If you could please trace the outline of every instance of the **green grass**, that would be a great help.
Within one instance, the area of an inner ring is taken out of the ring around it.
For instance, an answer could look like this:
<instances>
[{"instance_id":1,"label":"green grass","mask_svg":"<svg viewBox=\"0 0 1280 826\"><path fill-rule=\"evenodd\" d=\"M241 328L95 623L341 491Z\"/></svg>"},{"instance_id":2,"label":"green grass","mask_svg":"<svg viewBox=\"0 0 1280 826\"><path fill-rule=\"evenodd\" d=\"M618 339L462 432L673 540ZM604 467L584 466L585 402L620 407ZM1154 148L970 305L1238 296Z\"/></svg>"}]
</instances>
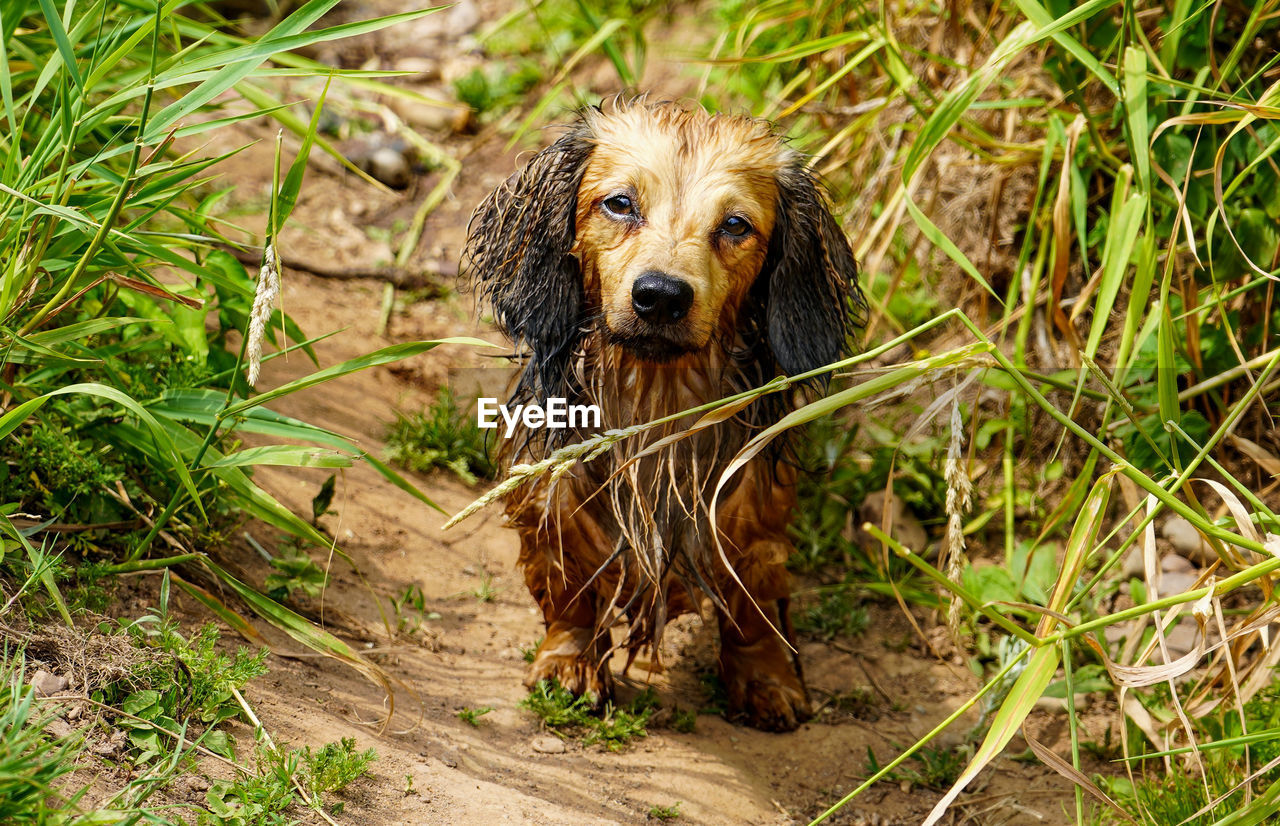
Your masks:
<instances>
[{"instance_id":1,"label":"green grass","mask_svg":"<svg viewBox=\"0 0 1280 826\"><path fill-rule=\"evenodd\" d=\"M853 587L835 586L823 591L814 599L805 601L798 611L794 612L793 621L797 629L823 639L829 640L839 637L852 637L860 635L866 630L869 622L869 615Z\"/></svg>"},{"instance_id":2,"label":"green grass","mask_svg":"<svg viewBox=\"0 0 1280 826\"><path fill-rule=\"evenodd\" d=\"M0 418L0 578L22 594L21 608L31 616L57 615L66 625L111 576L174 568L189 574L172 582L232 625L247 627L241 613L250 612L288 632L295 641L350 665L389 691L387 676L340 640L279 603L292 592L318 595L325 578L304 551L314 545L347 556L316 524L332 500L322 488L309 517L291 511L254 481L255 467L270 466L340 468L366 460L393 484L430 507L435 503L397 472L342 436L273 411L270 404L298 390L434 349L436 341L400 344L322 369L262 393L249 380L260 364L291 352L320 366L313 339L269 300L271 275L291 253L278 240L302 191L310 150L337 152L316 127L331 85L382 83L361 73L335 72L288 51L413 19L433 10L325 27L319 20L337 0L306 3L253 41L211 26L198 6L95 2L69 4L61 12L42 0L8 3L0 33L7 58L0 88L0 369L5 412ZM172 148L176 137L201 147L214 131L262 117L274 119L298 138L296 150L277 140L262 236L251 237L231 225L225 204L229 191L211 185L220 156ZM266 584L276 600L237 580L214 559L233 531L250 518L286 540ZM316 90L310 122L272 96L284 66ZM262 249L262 267L253 273L221 247L230 242ZM190 583L209 574L219 583L219 595ZM243 447L242 433L256 434L255 448Z\"/></svg>"},{"instance_id":3,"label":"green grass","mask_svg":"<svg viewBox=\"0 0 1280 826\"><path fill-rule=\"evenodd\" d=\"M298 788L304 789L309 806L335 815L341 813L345 805L342 801L331 801L330 797L369 773L369 766L377 757L373 749L358 752L354 738L343 738L314 750L310 747L279 749L267 746L260 747L256 754L258 773L232 781L215 780L206 795L207 811L201 812L197 822L202 826L284 826L298 822L295 815L303 799Z\"/></svg>"},{"instance_id":4,"label":"green grass","mask_svg":"<svg viewBox=\"0 0 1280 826\"><path fill-rule=\"evenodd\" d=\"M648 732L646 727L659 705L651 689L643 692L624 707L617 707L608 702L599 714L594 713L592 700L584 695L576 697L553 681L541 680L520 703L521 707L531 712L541 719L544 726L560 736L575 736L586 746L598 744L611 751L621 751L635 739L646 737Z\"/></svg>"},{"instance_id":5,"label":"green grass","mask_svg":"<svg viewBox=\"0 0 1280 826\"><path fill-rule=\"evenodd\" d=\"M389 427L386 440L388 460L411 471L423 473L439 469L448 470L468 485L476 485L480 480L494 478L496 466L491 455L490 447L471 410L460 407L451 390L443 387L428 409L420 412L398 414L395 422Z\"/></svg>"},{"instance_id":6,"label":"green grass","mask_svg":"<svg viewBox=\"0 0 1280 826\"><path fill-rule=\"evenodd\" d=\"M982 714L968 753L936 748L930 734L882 765L814 822L825 820L876 782L891 777L958 793L1004 749L1039 698L1115 692L1103 663L1126 654L1146 730L1130 728L1129 757L1185 735L1170 694L1161 694L1153 617L1206 596L1160 592L1119 575L1122 552L1161 554L1144 529L1176 513L1211 542L1222 563L1204 606L1250 640L1175 676L1188 686L1181 711L1193 721L1201 747L1231 749L1266 678L1268 655L1247 624L1264 617L1280 566L1265 536L1280 533L1280 501L1272 478L1280 460L1272 426L1280 384L1280 230L1274 154L1280 149L1274 53L1251 47L1280 33L1275 4L1005 0L988 7L908 1L886 11L874 3L720 0L711 21L683 47L698 58L700 100L710 108L773 117L832 185L839 217L860 261L873 310L857 356L835 366L852 376L757 441L806 424L802 463L818 472L800 483L792 567L847 602L817 603L802 623L824 636L857 615L856 595L897 598L941 611L983 685L970 701ZM1131 791L1100 780L1144 824L1176 823L1209 800L1191 762L1179 761ZM870 527L860 540L857 508L878 489L896 496L942 548L936 565ZM1261 779L1234 822L1266 822L1279 792ZM1215 766L1209 794L1245 780L1244 762L1236 754ZM1068 703L1066 760L1082 766L1075 707ZM1084 790L1077 787L1072 822L1090 822ZM1122 627L1139 645L1107 644L1105 631ZM958 505L964 477L975 481L971 505ZM944 819L951 795L925 821ZM595 43L600 64L615 57Z\"/></svg>"},{"instance_id":7,"label":"green grass","mask_svg":"<svg viewBox=\"0 0 1280 826\"><path fill-rule=\"evenodd\" d=\"M681 817L680 809L681 803L679 802L668 806L652 806L647 813L648 818L652 820L665 821L675 820Z\"/></svg>"},{"instance_id":8,"label":"green grass","mask_svg":"<svg viewBox=\"0 0 1280 826\"><path fill-rule=\"evenodd\" d=\"M54 716L37 708L33 690L25 684L26 675L20 665L21 659L6 652L0 671L0 750L0 819L7 823L44 824L54 822L54 813L63 807L50 800L50 791L60 788L60 780L75 769L74 759L83 748L74 736L55 739L45 735L44 726ZM81 795L72 793L69 800L73 803Z\"/></svg>"},{"instance_id":9,"label":"green grass","mask_svg":"<svg viewBox=\"0 0 1280 826\"><path fill-rule=\"evenodd\" d=\"M493 707L486 706L477 708L465 707L457 712L457 717L464 722L475 728L481 728L481 717L493 711Z\"/></svg>"},{"instance_id":10,"label":"green grass","mask_svg":"<svg viewBox=\"0 0 1280 826\"><path fill-rule=\"evenodd\" d=\"M295 641L351 666L389 692L388 677L341 640L232 575L216 561L230 534L248 520L283 539L265 586L277 597L320 593L325 577L304 550L317 545L346 556L317 525L332 498L322 489L309 515L293 513L253 480L259 466L341 468L366 459L389 481L428 506L434 503L393 469L334 432L276 413L270 404L300 389L433 349L432 341L399 345L321 369L313 338L266 299L273 262L293 254L278 238L302 192L310 151L338 152L317 129L327 90L335 84L383 84L363 73L334 72L290 51L428 15L432 10L329 27L319 21L337 0L304 3L253 40L214 26L202 4L16 1L5 5L0 33L6 57L0 80L0 422L0 578L8 610L39 623L73 624L83 610L106 607L114 576L164 570L158 611L97 629L101 635L130 635L138 647L129 677L95 685L91 698L109 708L101 728L126 733L127 758L138 769L103 806L121 812L117 821L99 812L77 813L78 794L56 794L54 768L74 766L79 745L41 747L28 699L11 688L3 706L12 724L0 736L0 749L12 749L13 791L25 783L36 794L16 797L0 821L42 823L163 822L170 816L147 801L179 771L191 771L196 737L202 749L230 757L234 743L220 723L247 711L237 691L264 671L263 653L227 653L212 626L181 630L167 610L170 587L177 587L233 627L253 636L246 611L286 631ZM265 230L256 238L234 227L226 190L213 186L219 157L203 149L215 131L267 117L298 139L288 148L278 139L269 172ZM262 393L249 380L257 365L291 352L317 366L317 371ZM356 755L325 750L299 758L326 789L356 770ZM311 121L276 96L283 68L313 91ZM221 247L229 242L263 250L259 271L250 271ZM252 804L279 815L278 796L264 794ZM263 338L251 347L255 316ZM254 448L243 447L243 433L255 434ZM240 822L266 822L253 813Z\"/></svg>"},{"instance_id":11,"label":"green grass","mask_svg":"<svg viewBox=\"0 0 1280 826\"><path fill-rule=\"evenodd\" d=\"M939 791L945 790L956 781L969 759L969 751L963 748L926 746L918 751L909 762L883 774L881 780L893 783L905 783ZM865 770L868 775L880 774L883 768L868 745Z\"/></svg>"}]
</instances>

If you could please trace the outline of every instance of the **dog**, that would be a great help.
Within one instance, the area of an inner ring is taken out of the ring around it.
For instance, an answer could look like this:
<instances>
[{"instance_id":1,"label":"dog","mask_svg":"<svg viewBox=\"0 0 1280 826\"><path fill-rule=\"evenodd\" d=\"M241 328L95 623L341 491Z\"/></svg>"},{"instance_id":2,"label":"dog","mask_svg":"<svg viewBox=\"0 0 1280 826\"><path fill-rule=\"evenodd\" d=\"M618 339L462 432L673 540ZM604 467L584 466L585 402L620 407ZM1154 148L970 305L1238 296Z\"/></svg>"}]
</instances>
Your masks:
<instances>
[{"instance_id":1,"label":"dog","mask_svg":"<svg viewBox=\"0 0 1280 826\"><path fill-rule=\"evenodd\" d=\"M585 108L563 134L490 194L473 213L463 256L464 280L517 348L520 367L511 402L535 403L554 397L600 407L604 429L632 427L758 386L781 374L798 375L844 358L864 308L853 254L805 160L765 121L638 97ZM520 539L519 565L547 628L529 671L528 685L547 679L599 703L612 696L612 628L624 625L629 667L638 650L648 646L659 670L658 642L669 617L714 609L720 633L719 667L730 717L765 730L790 731L812 715L789 623L788 525L795 503L795 464L785 449L758 455L719 494L713 538L708 501L723 468L753 435L785 415L796 399L777 392L682 440L694 418L678 418L615 445L609 453L560 476L535 478L505 496L506 512ZM533 462L580 433L531 429L503 446L508 460Z\"/></svg>"}]
</instances>

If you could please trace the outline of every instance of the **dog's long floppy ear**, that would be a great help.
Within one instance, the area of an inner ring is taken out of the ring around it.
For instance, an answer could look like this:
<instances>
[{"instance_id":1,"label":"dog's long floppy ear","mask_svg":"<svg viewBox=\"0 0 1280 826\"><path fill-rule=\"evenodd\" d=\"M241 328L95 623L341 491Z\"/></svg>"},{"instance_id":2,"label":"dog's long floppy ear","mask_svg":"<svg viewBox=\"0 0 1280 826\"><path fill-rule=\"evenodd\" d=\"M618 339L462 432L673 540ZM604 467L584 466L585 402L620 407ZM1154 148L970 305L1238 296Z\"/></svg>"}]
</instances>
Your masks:
<instances>
[{"instance_id":1,"label":"dog's long floppy ear","mask_svg":"<svg viewBox=\"0 0 1280 826\"><path fill-rule=\"evenodd\" d=\"M797 163L779 174L775 225L760 278L767 279L766 320L768 345L781 369L790 376L840 360L848 351L850 334L861 321L865 303L857 283L857 266L848 242L826 206L819 184L808 169Z\"/></svg>"},{"instance_id":2,"label":"dog's long floppy ear","mask_svg":"<svg viewBox=\"0 0 1280 826\"><path fill-rule=\"evenodd\" d=\"M538 154L486 198L471 217L463 256L467 283L491 307L496 325L518 346L531 350L531 361L522 380L523 389L542 399L561 390L573 351L581 334L584 300L579 264L570 252L574 242L577 193L592 147L587 126L579 124Z\"/></svg>"}]
</instances>

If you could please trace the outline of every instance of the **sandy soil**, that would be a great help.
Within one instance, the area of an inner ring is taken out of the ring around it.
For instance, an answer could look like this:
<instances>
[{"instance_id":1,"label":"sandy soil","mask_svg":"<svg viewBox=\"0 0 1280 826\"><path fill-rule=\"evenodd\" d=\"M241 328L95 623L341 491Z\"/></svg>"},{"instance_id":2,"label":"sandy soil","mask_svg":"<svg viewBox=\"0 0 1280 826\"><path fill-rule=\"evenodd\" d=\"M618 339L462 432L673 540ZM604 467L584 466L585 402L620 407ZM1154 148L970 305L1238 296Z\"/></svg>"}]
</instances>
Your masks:
<instances>
[{"instance_id":1,"label":"sandy soil","mask_svg":"<svg viewBox=\"0 0 1280 826\"><path fill-rule=\"evenodd\" d=\"M520 650L541 637L541 622L514 566L517 542L492 511L444 533L444 517L387 484L370 467L358 466L340 473L334 514L323 521L360 571L334 558L331 587L310 609L334 632L356 645L397 680L394 716L381 727L387 711L383 692L343 665L311 655L282 640L269 675L251 684L246 696L276 740L312 745L350 736L379 753L371 777L352 786L340 822L366 824L577 824L645 822L651 807L679 804L682 824L803 824L856 785L867 773L868 751L886 763L970 696L978 684L958 659L939 663L894 604L876 606L866 635L832 643L806 641L801 651L814 700L862 689L872 699L857 717L827 706L814 721L789 734L768 734L730 724L715 714L699 715L696 731L685 735L659 725L621 754L566 741L564 753L540 753L532 745L546 736L535 716L519 708L525 664ZM451 335L497 336L476 321L470 299L454 295L427 302L398 302L385 330L379 331L385 284L372 280L338 282L288 271L282 305L311 334L342 329L316 348L326 366L391 343ZM390 257L376 231L406 220L435 179L427 176L403 195L377 191L324 161L312 171L281 248L284 259L361 267ZM424 405L453 368L482 365L475 350L451 345L392 368L371 370L282 400L275 409L347 435L376 451L394 412ZM1065 822L1070 789L1039 764L1000 758L957 803L951 823L1036 824ZM516 166L516 154L483 133L480 138L439 137L467 159L450 197L431 215L416 261L456 261L468 214L487 190ZM714 632L695 618L683 618L667 636L664 674L634 667L622 695L650 683L665 707L697 708L705 703L698 675L714 661ZM220 168L243 210L263 201L276 127L261 123L219 135L211 150L260 141ZM917 824L941 791L881 783L830 821L848 824ZM327 472L262 468L255 478L285 503L305 514ZM390 600L416 584L439 619L425 620L417 634L388 635L384 615L395 625ZM447 511L456 512L479 494L444 473L414 480ZM214 553L256 584L267 573L260 557L245 544ZM270 387L315 369L296 356L267 364L260 388ZM1038 711L1030 724L1049 744L1062 734L1062 717ZM399 56L430 56L440 42L399 35ZM475 728L455 716L463 707L493 707ZM277 537L260 524L244 529L269 548ZM977 720L972 713L942 742L956 742ZM488 577L497 594L483 603L472 593ZM253 228L259 219L241 214L236 220ZM501 9L481 7L481 16L491 20Z\"/></svg>"}]
</instances>

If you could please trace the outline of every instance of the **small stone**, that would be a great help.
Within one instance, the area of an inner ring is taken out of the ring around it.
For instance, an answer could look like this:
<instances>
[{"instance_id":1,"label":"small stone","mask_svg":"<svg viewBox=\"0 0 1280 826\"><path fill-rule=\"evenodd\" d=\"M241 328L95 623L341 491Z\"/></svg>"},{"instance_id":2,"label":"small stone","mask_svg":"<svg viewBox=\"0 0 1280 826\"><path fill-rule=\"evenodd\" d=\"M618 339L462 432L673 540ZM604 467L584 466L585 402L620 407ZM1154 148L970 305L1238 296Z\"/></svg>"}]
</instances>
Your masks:
<instances>
[{"instance_id":1,"label":"small stone","mask_svg":"<svg viewBox=\"0 0 1280 826\"><path fill-rule=\"evenodd\" d=\"M889 506L892 526L890 535L906 548L921 556L926 556L926 546L928 542L928 534L918 519L909 511L901 498L894 496ZM882 525L886 495L884 491L875 491L865 498L859 512L862 521L878 526Z\"/></svg>"},{"instance_id":2,"label":"small stone","mask_svg":"<svg viewBox=\"0 0 1280 826\"><path fill-rule=\"evenodd\" d=\"M399 59L390 68L394 71L404 73L404 79L413 82L428 82L440 79L441 70L439 62L430 58L414 56Z\"/></svg>"},{"instance_id":3,"label":"small stone","mask_svg":"<svg viewBox=\"0 0 1280 826\"><path fill-rule=\"evenodd\" d=\"M1171 596L1185 593L1193 589L1198 578L1195 572L1174 571L1164 573L1161 578L1160 589L1160 596Z\"/></svg>"},{"instance_id":4,"label":"small stone","mask_svg":"<svg viewBox=\"0 0 1280 826\"><path fill-rule=\"evenodd\" d=\"M31 686L37 697L47 697L64 691L68 686L68 680L64 677L56 675L42 669L35 672L31 679Z\"/></svg>"},{"instance_id":5,"label":"small stone","mask_svg":"<svg viewBox=\"0 0 1280 826\"><path fill-rule=\"evenodd\" d=\"M448 14L447 25L448 33L454 37L458 37L470 33L478 27L482 19L476 4L471 0L463 0L452 7Z\"/></svg>"},{"instance_id":6,"label":"small stone","mask_svg":"<svg viewBox=\"0 0 1280 826\"><path fill-rule=\"evenodd\" d=\"M406 189L412 181L413 173L411 162L411 151L404 141L394 136L380 133L348 142L343 148L343 153L351 163L383 183L393 188Z\"/></svg>"},{"instance_id":7,"label":"small stone","mask_svg":"<svg viewBox=\"0 0 1280 826\"><path fill-rule=\"evenodd\" d=\"M198 798L204 795L209 789L211 784L208 778L195 774L184 774L175 779L169 787L169 791L179 797L192 798Z\"/></svg>"},{"instance_id":8,"label":"small stone","mask_svg":"<svg viewBox=\"0 0 1280 826\"><path fill-rule=\"evenodd\" d=\"M90 747L90 751L99 756L106 757L113 757L123 749L125 744L126 731L118 729L108 738L104 740L99 740Z\"/></svg>"},{"instance_id":9,"label":"small stone","mask_svg":"<svg viewBox=\"0 0 1280 826\"><path fill-rule=\"evenodd\" d=\"M1145 565L1142 550L1136 546L1131 546L1124 557L1122 570L1121 572L1124 579L1137 578L1143 578L1145 575Z\"/></svg>"},{"instance_id":10,"label":"small stone","mask_svg":"<svg viewBox=\"0 0 1280 826\"><path fill-rule=\"evenodd\" d=\"M1194 561L1203 564L1216 557L1212 550L1205 541L1203 537L1189 521L1181 517L1169 517L1161 528L1161 534L1174 548L1177 552Z\"/></svg>"},{"instance_id":11,"label":"small stone","mask_svg":"<svg viewBox=\"0 0 1280 826\"><path fill-rule=\"evenodd\" d=\"M1161 560L1161 570L1166 573L1180 572L1181 573L1194 572L1195 568L1191 562L1184 557L1177 554L1166 554Z\"/></svg>"},{"instance_id":12,"label":"small stone","mask_svg":"<svg viewBox=\"0 0 1280 826\"><path fill-rule=\"evenodd\" d=\"M1198 632L1194 620L1185 616L1166 636L1166 644L1170 658L1174 661L1195 649ZM1151 662L1159 662L1158 657Z\"/></svg>"},{"instance_id":13,"label":"small stone","mask_svg":"<svg viewBox=\"0 0 1280 826\"><path fill-rule=\"evenodd\" d=\"M368 160L368 173L376 179L395 189L403 189L408 187L412 179L412 171L409 163L403 154L389 147L380 147L371 154Z\"/></svg>"},{"instance_id":14,"label":"small stone","mask_svg":"<svg viewBox=\"0 0 1280 826\"><path fill-rule=\"evenodd\" d=\"M543 754L561 754L565 753L566 749L565 743L557 737L549 735L544 735L534 739L531 744L533 751Z\"/></svg>"},{"instance_id":15,"label":"small stone","mask_svg":"<svg viewBox=\"0 0 1280 826\"><path fill-rule=\"evenodd\" d=\"M62 719L58 718L53 718L45 727L45 732L52 737L56 739L62 739L67 737L74 733L74 729L69 723Z\"/></svg>"},{"instance_id":16,"label":"small stone","mask_svg":"<svg viewBox=\"0 0 1280 826\"><path fill-rule=\"evenodd\" d=\"M454 129L459 109L465 108L453 102L451 95L438 88L427 86L409 86L408 90L420 95L422 99L414 99L397 96L389 97L388 104L398 117L412 128L424 132L448 132Z\"/></svg>"}]
</instances>

